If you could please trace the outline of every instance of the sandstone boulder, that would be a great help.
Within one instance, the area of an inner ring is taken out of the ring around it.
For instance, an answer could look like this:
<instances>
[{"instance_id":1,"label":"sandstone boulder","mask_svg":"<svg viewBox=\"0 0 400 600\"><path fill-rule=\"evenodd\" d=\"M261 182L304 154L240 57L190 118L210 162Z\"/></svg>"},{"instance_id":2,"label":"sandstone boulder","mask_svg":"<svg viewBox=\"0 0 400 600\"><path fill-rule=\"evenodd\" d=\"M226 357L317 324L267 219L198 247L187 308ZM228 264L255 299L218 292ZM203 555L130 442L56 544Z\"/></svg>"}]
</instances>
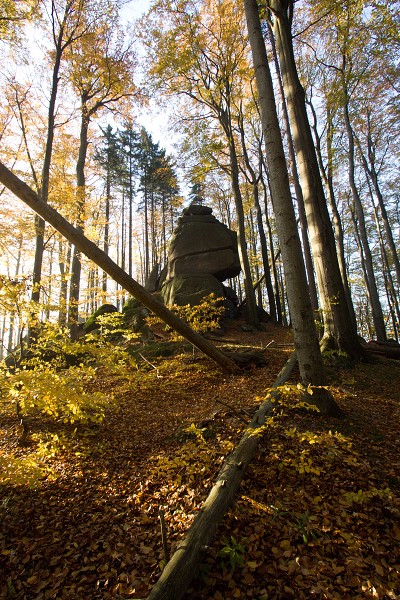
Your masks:
<instances>
[{"instance_id":1,"label":"sandstone boulder","mask_svg":"<svg viewBox=\"0 0 400 600\"><path fill-rule=\"evenodd\" d=\"M226 298L225 289L222 282L229 278L237 277L241 270L238 251L237 234L213 216L211 208L199 205L192 205L184 209L170 243L166 268L159 277L158 284L161 290L164 303L168 305L172 304L196 306L204 297L213 293L218 297Z\"/></svg>"},{"instance_id":2,"label":"sandstone boulder","mask_svg":"<svg viewBox=\"0 0 400 600\"><path fill-rule=\"evenodd\" d=\"M167 280L179 275L195 273L202 273L212 275L222 282L228 278L237 276L241 270L238 252L237 239L237 234L210 214L210 208L195 205L185 210L171 239L168 256L168 265ZM203 214L199 214L199 210L208 211Z\"/></svg>"},{"instance_id":3,"label":"sandstone boulder","mask_svg":"<svg viewBox=\"0 0 400 600\"><path fill-rule=\"evenodd\" d=\"M163 302L167 305L176 304L180 306L184 306L188 304L192 306L198 305L204 297L214 293L217 298L224 297L224 291L222 283L212 275L199 273L178 275L166 282L162 289Z\"/></svg>"}]
</instances>

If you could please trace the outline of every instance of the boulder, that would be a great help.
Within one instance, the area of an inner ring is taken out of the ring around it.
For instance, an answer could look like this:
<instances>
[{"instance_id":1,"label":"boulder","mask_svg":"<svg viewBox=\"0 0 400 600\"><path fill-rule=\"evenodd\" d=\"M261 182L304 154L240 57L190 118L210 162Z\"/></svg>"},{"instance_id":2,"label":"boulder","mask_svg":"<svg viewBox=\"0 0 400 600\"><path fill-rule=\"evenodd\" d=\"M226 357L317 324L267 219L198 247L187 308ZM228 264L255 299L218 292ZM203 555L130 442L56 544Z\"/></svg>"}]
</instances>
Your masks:
<instances>
[{"instance_id":1,"label":"boulder","mask_svg":"<svg viewBox=\"0 0 400 600\"><path fill-rule=\"evenodd\" d=\"M196 273L210 274L217 278L220 282L238 275L241 269L238 251L237 234L213 216L209 207L193 205L183 211L183 215L178 221L178 225L171 239L168 256L168 264L167 281L175 277L175 276Z\"/></svg>"},{"instance_id":2,"label":"boulder","mask_svg":"<svg viewBox=\"0 0 400 600\"><path fill-rule=\"evenodd\" d=\"M178 275L165 282L162 288L162 294L163 300L166 305L176 304L180 306L188 305L193 306L198 305L204 297L214 293L216 297L224 297L224 291L222 283L213 275L200 273Z\"/></svg>"},{"instance_id":3,"label":"boulder","mask_svg":"<svg viewBox=\"0 0 400 600\"><path fill-rule=\"evenodd\" d=\"M85 333L89 333L93 331L99 327L97 320L97 317L107 314L111 313L118 312L118 310L114 305L108 304L102 304L87 320L83 326L83 330Z\"/></svg>"},{"instance_id":4,"label":"boulder","mask_svg":"<svg viewBox=\"0 0 400 600\"><path fill-rule=\"evenodd\" d=\"M184 209L170 242L167 265L158 278L158 285L162 293L163 300L167 305L174 304L196 306L204 297L213 293L218 297L225 297L225 289L222 282L239 274L241 269L238 251L237 234L213 216L211 207L193 204Z\"/></svg>"}]
</instances>

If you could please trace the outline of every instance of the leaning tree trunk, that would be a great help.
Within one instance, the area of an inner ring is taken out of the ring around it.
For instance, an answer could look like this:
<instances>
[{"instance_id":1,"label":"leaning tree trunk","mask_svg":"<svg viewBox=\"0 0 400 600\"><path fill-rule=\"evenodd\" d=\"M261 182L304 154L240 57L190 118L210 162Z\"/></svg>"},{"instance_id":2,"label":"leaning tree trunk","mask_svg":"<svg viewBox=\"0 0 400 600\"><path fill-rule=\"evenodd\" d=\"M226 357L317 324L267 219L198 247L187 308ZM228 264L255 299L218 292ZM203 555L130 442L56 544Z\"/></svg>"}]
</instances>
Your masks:
<instances>
[{"instance_id":1,"label":"leaning tree trunk","mask_svg":"<svg viewBox=\"0 0 400 600\"><path fill-rule=\"evenodd\" d=\"M325 197L306 109L305 94L298 75L294 56L290 22L287 12L289 4L288 0L270 0L269 5L274 14L273 26L279 57L292 134L295 146L306 212L311 244L319 289L324 322L324 334L321 344L323 348L332 347L344 351L354 358L365 358L365 353L361 346L349 312L335 248L335 241Z\"/></svg>"},{"instance_id":2,"label":"leaning tree trunk","mask_svg":"<svg viewBox=\"0 0 400 600\"><path fill-rule=\"evenodd\" d=\"M240 442L232 454L227 458L218 474L216 481L196 518L172 557L167 564L157 582L148 595L147 600L180 600L184 595L188 586L199 568L205 550L212 540L216 529L228 508L232 505L236 493L244 476L246 469L254 457L261 437L259 433L266 420L266 416L272 413L278 393L276 389L270 392L265 400L260 406L246 430ZM290 375L296 362L296 353L294 352L278 376L272 388L283 385Z\"/></svg>"},{"instance_id":3,"label":"leaning tree trunk","mask_svg":"<svg viewBox=\"0 0 400 600\"><path fill-rule=\"evenodd\" d=\"M224 370L233 373L239 373L240 369L231 359L222 353L209 341L194 331L184 322L158 301L115 263L106 254L65 219L53 208L42 201L36 193L9 170L4 164L0 162L0 182L31 208L42 218L49 223L90 259L109 274L112 278L162 320L219 365Z\"/></svg>"},{"instance_id":4,"label":"leaning tree trunk","mask_svg":"<svg viewBox=\"0 0 400 600\"><path fill-rule=\"evenodd\" d=\"M301 378L303 382L315 385L324 385L325 381L324 371L313 314L308 291L308 287L294 209L292 201L286 162L276 108L272 80L256 0L244 0L248 32L253 57L266 150L267 163L269 174L272 199L276 223L284 265L286 281L295 346L297 351Z\"/></svg>"},{"instance_id":5,"label":"leaning tree trunk","mask_svg":"<svg viewBox=\"0 0 400 600\"><path fill-rule=\"evenodd\" d=\"M179 600L183 597L188 586L199 568L204 551L213 539L214 534L226 511L232 504L245 474L246 469L253 459L260 441L262 428L265 424L266 417L272 414L280 393L279 389L290 376L297 359L296 352L293 352L276 379L271 389L248 425L237 447L225 461L207 498L185 537L165 567L159 579L148 596L147 600ZM315 406L325 414L341 418L344 414L334 400L328 394L324 400L316 399ZM308 402L313 403L313 395L307 394Z\"/></svg>"}]
</instances>

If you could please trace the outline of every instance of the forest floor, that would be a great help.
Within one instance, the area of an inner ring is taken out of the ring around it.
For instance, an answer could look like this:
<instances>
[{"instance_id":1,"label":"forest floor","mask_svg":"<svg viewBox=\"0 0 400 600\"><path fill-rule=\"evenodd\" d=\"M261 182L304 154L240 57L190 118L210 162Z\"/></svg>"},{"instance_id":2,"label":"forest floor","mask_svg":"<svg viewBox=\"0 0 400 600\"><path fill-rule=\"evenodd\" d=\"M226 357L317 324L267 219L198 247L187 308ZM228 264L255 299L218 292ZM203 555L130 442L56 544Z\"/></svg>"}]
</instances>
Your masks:
<instances>
[{"instance_id":1,"label":"forest floor","mask_svg":"<svg viewBox=\"0 0 400 600\"><path fill-rule=\"evenodd\" d=\"M189 352L159 359L143 354L140 367L116 378L100 372L95 385L110 396L110 405L102 424L72 426L39 416L30 419L30 442L25 447L18 446L19 428L12 410L4 404L0 420L0 598L37 599L67 598L71 600L145 598L165 564L158 510L163 510L171 554L186 532L210 490L221 465L239 439L291 352L289 330L267 324L264 332L245 332L238 321L226 331L218 346L232 345L238 350L248 347L262 351L268 365L245 369L241 375L225 375L205 357ZM241 484L235 505L228 511L185 598L224 600L250 598L259 600L316 598L344 600L400 598L400 363L388 360L348 366L338 358L327 363L331 392L347 416L342 421L296 408L296 393L289 385L260 442L258 453ZM290 383L299 381L294 371Z\"/></svg>"}]
</instances>

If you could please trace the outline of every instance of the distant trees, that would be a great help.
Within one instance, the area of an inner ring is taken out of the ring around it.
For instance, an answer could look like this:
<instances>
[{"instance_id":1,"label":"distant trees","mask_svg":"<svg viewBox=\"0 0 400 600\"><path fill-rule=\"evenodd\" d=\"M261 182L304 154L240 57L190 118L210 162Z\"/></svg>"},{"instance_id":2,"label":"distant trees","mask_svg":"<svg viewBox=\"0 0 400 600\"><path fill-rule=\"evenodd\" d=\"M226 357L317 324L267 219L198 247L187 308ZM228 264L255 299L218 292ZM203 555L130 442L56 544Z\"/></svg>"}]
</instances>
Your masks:
<instances>
[{"instance_id":1,"label":"distant trees","mask_svg":"<svg viewBox=\"0 0 400 600\"><path fill-rule=\"evenodd\" d=\"M211 205L216 216L238 232L242 274L230 282L252 323L258 325L258 305L266 309L273 320L297 326L295 312L309 301L292 288L290 270L300 277L305 259L308 285L323 347L340 349L355 357L363 355L357 333L382 340L400 337L400 285L398 172L399 66L398 0L376 0L367 6L362 2L269 0L260 12L264 42L267 46L272 83L279 122L265 122L264 96L255 82L243 6L231 0L185 0L152 3L148 16L135 26L146 51L147 92L176 102L174 129L179 132L179 160L165 151L134 119L132 107L142 101L136 78L136 59L132 40L122 27L119 0L53 0L6 2L0 21L2 70L0 80L3 102L0 108L0 158L36 191L44 202L54 206L130 274L143 283L155 266L165 264L168 241L183 201ZM9 210L2 224L5 272L23 282L36 307L30 314L75 327L79 313L87 314L104 301L120 304L125 295L98 266L81 257L78 250L42 221L22 212L18 217ZM18 334L17 315L0 314L3 342L10 347ZM27 59L30 48L23 43L26 23L40 37L36 53ZM301 227L301 246L288 258L287 249ZM315 351L315 327L309 324L309 334ZM280 211L285 205L288 210L284 227ZM180 196L180 178L188 198Z\"/></svg>"},{"instance_id":2,"label":"distant trees","mask_svg":"<svg viewBox=\"0 0 400 600\"><path fill-rule=\"evenodd\" d=\"M32 185L44 201L59 207L64 215L103 247L106 253L116 254L119 262L131 272L137 269L142 279L154 262L165 255L165 247L179 203L177 178L173 161L130 117L133 103L141 101L134 78L135 59L131 38L126 38L120 24L117 1L50 0L39 3L20 2L16 11L13 2L4 18L9 18L9 26L3 25L3 40L7 39L17 21L22 32L24 20L40 15L32 9L41 6L43 19L32 24L36 32L43 31L44 51L35 55L31 62L38 67L34 78L22 82L23 66L11 73L14 58L19 59L11 46L1 84L8 103L0 111L0 133L2 137L2 157L11 165L19 161L19 171ZM41 318L53 318L56 311L61 326L68 322L74 334L78 317L78 307L83 312L92 310L110 294L115 297L115 283L109 290L106 273L99 273L97 266L82 262L79 251L50 228L47 232L43 221L36 216L36 247L33 253L29 238L33 218L29 215L18 269L13 264L18 253L10 257L10 272L24 277L27 292L36 304ZM151 211L147 223L152 233L147 242L147 251L142 252L140 211L144 186L151 191ZM152 166L148 178L139 170L146 161ZM150 151L140 141L141 135L149 137ZM151 258L147 265L140 265L141 257L147 253ZM107 113L112 115L113 127L103 123ZM17 331L9 336L8 347L16 342ZM32 278L25 277L27 266L32 262ZM94 119L103 119L100 129L93 126ZM47 117L41 113L41 106L48 104ZM101 131L105 139L103 143L97 132ZM3 44L1 51L7 54L7 46ZM129 135L134 147L129 151ZM6 329L9 318L4 315ZM9 331L16 330L10 322ZM115 128L118 118L121 128Z\"/></svg>"}]
</instances>

